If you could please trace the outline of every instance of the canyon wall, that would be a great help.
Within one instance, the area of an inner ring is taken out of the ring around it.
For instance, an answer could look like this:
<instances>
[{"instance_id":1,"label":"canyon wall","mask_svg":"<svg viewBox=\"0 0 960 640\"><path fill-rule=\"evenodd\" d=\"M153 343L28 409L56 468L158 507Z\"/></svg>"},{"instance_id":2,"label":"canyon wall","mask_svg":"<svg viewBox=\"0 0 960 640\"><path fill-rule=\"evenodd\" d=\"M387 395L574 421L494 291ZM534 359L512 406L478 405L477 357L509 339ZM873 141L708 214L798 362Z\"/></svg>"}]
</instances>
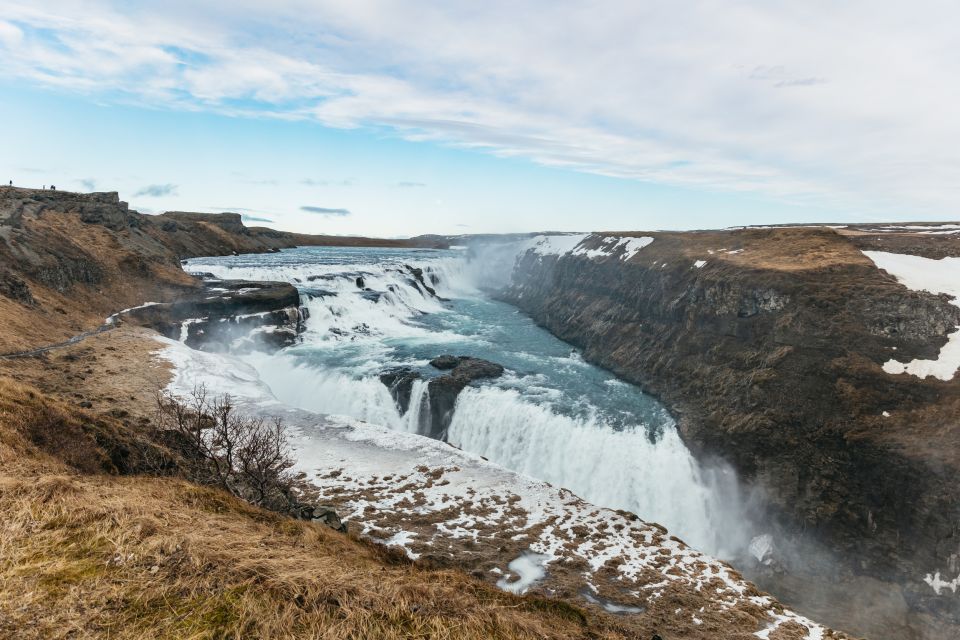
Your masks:
<instances>
[{"instance_id":1,"label":"canyon wall","mask_svg":"<svg viewBox=\"0 0 960 640\"><path fill-rule=\"evenodd\" d=\"M960 573L960 490L956 482L960 445L960 376L947 381L886 373L881 366L886 360L934 359L960 321L960 310L945 296L910 290L879 269L860 250L866 248L930 250L935 256L960 255L960 237L874 230L793 227L681 233L593 234L565 252L532 248L518 257L512 284L503 296L561 338L581 348L585 357L658 396L676 416L685 440L702 458L723 457L761 498L763 526L769 527L773 544L795 552L775 568L757 566L754 577L786 600L840 627L877 637L956 637L960 615L955 577Z\"/></svg>"}]
</instances>

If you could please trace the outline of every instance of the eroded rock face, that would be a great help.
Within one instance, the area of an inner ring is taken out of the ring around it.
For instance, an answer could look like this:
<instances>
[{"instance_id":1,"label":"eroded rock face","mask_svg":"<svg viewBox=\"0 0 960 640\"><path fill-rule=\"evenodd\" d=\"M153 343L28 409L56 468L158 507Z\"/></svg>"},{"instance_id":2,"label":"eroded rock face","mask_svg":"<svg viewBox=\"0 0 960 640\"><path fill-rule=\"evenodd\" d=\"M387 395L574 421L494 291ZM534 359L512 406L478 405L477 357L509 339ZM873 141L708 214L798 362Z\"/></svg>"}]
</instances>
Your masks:
<instances>
[{"instance_id":1,"label":"eroded rock face","mask_svg":"<svg viewBox=\"0 0 960 640\"><path fill-rule=\"evenodd\" d=\"M9 272L0 271L0 295L8 298L26 306L32 306L36 304L28 285L24 280Z\"/></svg>"},{"instance_id":2,"label":"eroded rock face","mask_svg":"<svg viewBox=\"0 0 960 640\"><path fill-rule=\"evenodd\" d=\"M434 369L449 372L442 375L430 376L425 393L418 401L424 403L421 407L419 432L434 439L445 440L453 415L457 399L461 391L474 381L496 378L503 374L504 369L501 365L482 359L466 356L441 355L429 362ZM413 384L424 377L419 371L409 367L402 367L389 370L380 374L379 379L389 390L402 416L411 410Z\"/></svg>"},{"instance_id":3,"label":"eroded rock face","mask_svg":"<svg viewBox=\"0 0 960 640\"><path fill-rule=\"evenodd\" d=\"M413 276L414 280L411 285L420 292L427 291L431 296L438 297L434 288L429 284L428 284L424 278L424 272L422 268L416 268L406 264L405 267L409 273Z\"/></svg>"},{"instance_id":4,"label":"eroded rock face","mask_svg":"<svg viewBox=\"0 0 960 640\"><path fill-rule=\"evenodd\" d=\"M960 311L942 296L908 290L872 264L849 239L828 229L792 229L662 234L630 260L579 255L522 255L505 297L559 337L582 349L585 357L656 394L677 418L684 440L698 454L719 455L732 463L741 477L763 488L769 499L767 517L779 540L805 530L832 555L835 574L874 582L876 592L905 604L896 618L858 619L866 635L893 630L948 638L931 629L945 623L955 631L960 623L960 599L950 588L932 589L936 570L950 580L960 573L960 489L955 480L960 464L960 375L948 382L885 373L880 365L895 355L898 360L935 358L960 320ZM808 597L824 619L844 627L844 620L833 617L843 600L817 602L810 585L794 587L798 600ZM776 575L764 586L775 590Z\"/></svg>"},{"instance_id":5,"label":"eroded rock face","mask_svg":"<svg viewBox=\"0 0 960 640\"><path fill-rule=\"evenodd\" d=\"M289 283L208 280L198 292L185 295L175 302L156 304L131 309L120 314L120 319L151 327L170 338L180 340L193 348L215 351L231 348L241 351L255 349L275 350L295 343L307 317L307 310L300 307L299 292Z\"/></svg>"},{"instance_id":6,"label":"eroded rock face","mask_svg":"<svg viewBox=\"0 0 960 640\"><path fill-rule=\"evenodd\" d=\"M503 374L504 369L501 365L482 359L465 356L444 355L432 360L431 364L436 368L449 371L449 373L431 379L428 385L428 395L430 414L430 431L427 435L436 439L445 440L452 418L457 398L462 390L473 381L496 378Z\"/></svg>"},{"instance_id":7,"label":"eroded rock face","mask_svg":"<svg viewBox=\"0 0 960 640\"><path fill-rule=\"evenodd\" d=\"M402 367L389 370L383 373L379 377L380 381L387 387L396 404L401 415L406 414L410 407L412 388L415 381L421 379L421 374L417 371L409 367Z\"/></svg>"}]
</instances>

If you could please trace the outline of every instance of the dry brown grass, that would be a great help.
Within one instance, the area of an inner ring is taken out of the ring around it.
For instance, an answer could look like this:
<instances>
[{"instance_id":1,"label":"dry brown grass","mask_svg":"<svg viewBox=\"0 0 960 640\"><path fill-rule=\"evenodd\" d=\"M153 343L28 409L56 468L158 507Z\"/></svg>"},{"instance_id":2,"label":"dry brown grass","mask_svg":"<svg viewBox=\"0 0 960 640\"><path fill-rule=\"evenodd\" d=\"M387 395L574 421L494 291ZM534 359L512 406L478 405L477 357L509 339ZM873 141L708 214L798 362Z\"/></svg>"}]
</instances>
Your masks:
<instances>
[{"instance_id":1,"label":"dry brown grass","mask_svg":"<svg viewBox=\"0 0 960 640\"><path fill-rule=\"evenodd\" d=\"M0 379L0 638L535 638L620 637L596 617L559 602L507 594L457 571L424 570L392 552L312 523L297 521L257 509L224 493L171 478L79 473L67 454L87 438L81 428L92 416L51 400L22 384ZM50 439L63 434L65 445L41 451L33 441L34 421L46 415ZM93 438L84 454L94 458L103 442Z\"/></svg>"}]
</instances>

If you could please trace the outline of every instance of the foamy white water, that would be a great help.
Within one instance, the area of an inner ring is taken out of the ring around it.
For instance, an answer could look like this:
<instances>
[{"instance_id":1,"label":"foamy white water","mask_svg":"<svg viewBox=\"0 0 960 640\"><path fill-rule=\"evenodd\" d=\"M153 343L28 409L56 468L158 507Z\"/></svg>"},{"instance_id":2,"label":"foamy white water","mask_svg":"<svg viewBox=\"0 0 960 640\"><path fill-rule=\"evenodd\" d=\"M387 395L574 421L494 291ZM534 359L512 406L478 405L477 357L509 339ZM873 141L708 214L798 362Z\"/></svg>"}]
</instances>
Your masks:
<instances>
[{"instance_id":1,"label":"foamy white water","mask_svg":"<svg viewBox=\"0 0 960 640\"><path fill-rule=\"evenodd\" d=\"M318 413L344 415L409 433L424 432L423 417L429 413L425 381L414 383L409 410L403 416L378 375L391 367L409 366L427 378L441 373L428 366L429 359L445 353L480 357L502 364L508 371L502 378L466 389L458 399L448 434L449 442L508 468L569 489L594 504L633 511L646 520L659 522L694 546L725 557L746 545L742 511L733 474L701 468L679 437L670 417L652 397L585 362L571 347L538 327L514 308L486 297L480 288L493 277L502 277L508 260L498 254L471 265L466 252L360 249L308 248L273 254L190 260L188 270L214 273L217 277L291 281L299 288L310 315L302 343L274 355L254 354L243 357L281 403Z\"/></svg>"},{"instance_id":2,"label":"foamy white water","mask_svg":"<svg viewBox=\"0 0 960 640\"><path fill-rule=\"evenodd\" d=\"M704 473L672 427L664 429L654 442L643 427L613 428L600 417L574 418L558 414L546 406L525 401L517 390L483 387L466 389L459 398L449 433L449 442L466 450L477 453L503 466L569 489L593 503L621 508L665 524L695 547L732 553L743 540L729 538L723 495L711 474Z\"/></svg>"}]
</instances>

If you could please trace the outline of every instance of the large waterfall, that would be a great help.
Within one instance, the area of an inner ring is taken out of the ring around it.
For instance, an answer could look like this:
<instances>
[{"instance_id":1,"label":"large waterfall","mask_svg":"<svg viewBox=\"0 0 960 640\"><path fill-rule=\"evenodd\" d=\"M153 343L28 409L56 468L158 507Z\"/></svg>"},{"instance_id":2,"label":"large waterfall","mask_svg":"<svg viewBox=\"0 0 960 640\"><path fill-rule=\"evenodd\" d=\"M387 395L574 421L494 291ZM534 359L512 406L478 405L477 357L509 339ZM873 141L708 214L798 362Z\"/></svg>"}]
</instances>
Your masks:
<instances>
[{"instance_id":1,"label":"large waterfall","mask_svg":"<svg viewBox=\"0 0 960 640\"><path fill-rule=\"evenodd\" d=\"M574 349L536 326L514 308L486 297L480 287L495 269L503 272L503 260L476 262L464 251L304 248L278 253L192 260L186 269L226 278L290 281L300 289L309 317L303 343L272 355L254 354L243 356L282 403L320 413L346 415L406 432L423 432L424 417L429 411L426 378L441 374L427 363L440 354L469 355L499 363L508 370L502 378L468 386L458 397L447 436L449 442L504 466L569 489L594 504L633 511L646 520L659 522L694 546L725 557L742 548L745 537L735 479L728 470L702 468L681 441L668 414L651 396L584 361ZM403 415L379 375L387 369L404 366L423 375L412 384L409 409Z\"/></svg>"}]
</instances>

